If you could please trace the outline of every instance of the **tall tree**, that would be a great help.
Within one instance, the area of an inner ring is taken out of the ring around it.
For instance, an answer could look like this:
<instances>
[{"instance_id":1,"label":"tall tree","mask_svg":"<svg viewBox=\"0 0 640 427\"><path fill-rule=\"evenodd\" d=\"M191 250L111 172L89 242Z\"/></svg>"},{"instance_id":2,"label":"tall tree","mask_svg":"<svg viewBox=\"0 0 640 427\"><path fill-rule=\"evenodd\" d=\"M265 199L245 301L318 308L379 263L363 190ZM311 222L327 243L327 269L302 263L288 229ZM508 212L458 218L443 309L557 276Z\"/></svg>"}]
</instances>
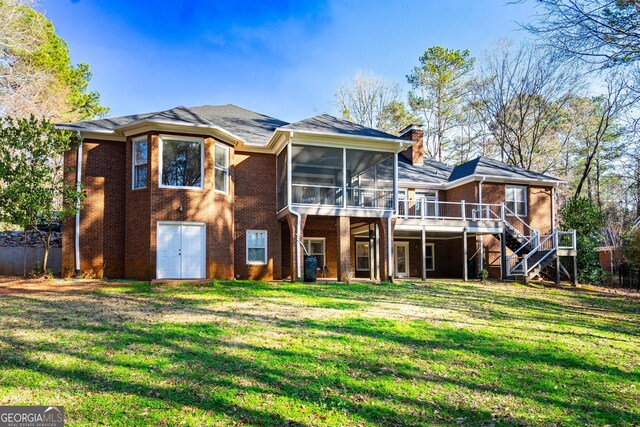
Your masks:
<instances>
[{"instance_id":1,"label":"tall tree","mask_svg":"<svg viewBox=\"0 0 640 427\"><path fill-rule=\"evenodd\" d=\"M336 104L343 118L365 126L391 132L396 132L406 125L405 122L413 122L413 118L407 111L400 99L400 90L399 85L373 73L358 71L350 81L344 82L336 89L335 96Z\"/></svg>"},{"instance_id":2,"label":"tall tree","mask_svg":"<svg viewBox=\"0 0 640 427\"><path fill-rule=\"evenodd\" d=\"M27 117L31 114L47 117L51 119L68 121L89 119L105 114L109 109L100 105L99 93L87 90L91 75L88 65L83 63L73 65L70 59L68 46L64 40L56 35L54 26L43 14L32 8L28 2L17 0L0 0L0 45L0 115L10 115L16 117Z\"/></svg>"},{"instance_id":3,"label":"tall tree","mask_svg":"<svg viewBox=\"0 0 640 427\"><path fill-rule=\"evenodd\" d=\"M574 198L580 197L585 183L591 183L591 177L595 182L595 197L589 193L590 201L595 201L599 208L602 208L600 185L603 169L603 162L617 153L617 142L621 132L617 122L628 106L626 89L623 81L615 76L610 76L606 82L606 94L592 97L575 97L569 102L568 109L569 120L572 124L572 130L574 142L573 146L576 157L573 163L573 168L579 170L575 185Z\"/></svg>"},{"instance_id":4,"label":"tall tree","mask_svg":"<svg viewBox=\"0 0 640 427\"><path fill-rule=\"evenodd\" d=\"M504 41L487 53L481 64L477 81L474 87L477 101L474 105L487 123L496 142L500 148L500 157L505 162L528 169L534 169L547 173L558 160L564 141L559 139L559 130L564 118L566 105L572 97L572 93L579 86L576 74L531 45L524 45L514 48L511 42Z\"/></svg>"},{"instance_id":5,"label":"tall tree","mask_svg":"<svg viewBox=\"0 0 640 427\"><path fill-rule=\"evenodd\" d=\"M473 68L474 61L468 50L457 50L437 46L427 49L419 59L420 65L415 67L407 79L412 88L409 97L409 104L415 114L422 118L425 125L425 153L429 158L445 161L448 156L447 149L454 136L452 130L459 126L462 115L461 109L465 95L468 89L468 78Z\"/></svg>"},{"instance_id":6,"label":"tall tree","mask_svg":"<svg viewBox=\"0 0 640 427\"><path fill-rule=\"evenodd\" d=\"M592 64L608 67L634 62L640 60L640 5L637 0L534 0L542 10L533 24L524 27L541 37L558 55L574 59L578 58Z\"/></svg>"},{"instance_id":7,"label":"tall tree","mask_svg":"<svg viewBox=\"0 0 640 427\"><path fill-rule=\"evenodd\" d=\"M56 221L61 221L70 216L74 215L79 206L75 201L83 198L83 191L79 192L64 179L64 169L63 154L72 148L74 135L70 132L59 129L45 119L38 119L33 116L28 119L14 119L8 116L0 120L0 221L23 226L27 230L31 229L37 232L44 246L43 271L46 272L50 244L51 224ZM43 231L38 227L38 223L47 225ZM71 202L63 205L62 200Z\"/></svg>"}]
</instances>

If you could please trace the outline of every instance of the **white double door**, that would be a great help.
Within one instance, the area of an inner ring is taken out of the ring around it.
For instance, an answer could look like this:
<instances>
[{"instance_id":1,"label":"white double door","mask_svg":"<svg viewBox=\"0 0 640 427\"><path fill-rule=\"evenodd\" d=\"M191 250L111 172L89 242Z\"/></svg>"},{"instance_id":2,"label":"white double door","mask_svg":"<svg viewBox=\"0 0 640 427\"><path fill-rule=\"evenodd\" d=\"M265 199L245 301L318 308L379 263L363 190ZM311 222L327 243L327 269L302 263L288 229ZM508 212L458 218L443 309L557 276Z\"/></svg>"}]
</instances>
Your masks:
<instances>
[{"instance_id":1,"label":"white double door","mask_svg":"<svg viewBox=\"0 0 640 427\"><path fill-rule=\"evenodd\" d=\"M161 279L196 279L205 277L205 224L191 223L165 223L159 222L157 232L157 267L156 278Z\"/></svg>"}]
</instances>

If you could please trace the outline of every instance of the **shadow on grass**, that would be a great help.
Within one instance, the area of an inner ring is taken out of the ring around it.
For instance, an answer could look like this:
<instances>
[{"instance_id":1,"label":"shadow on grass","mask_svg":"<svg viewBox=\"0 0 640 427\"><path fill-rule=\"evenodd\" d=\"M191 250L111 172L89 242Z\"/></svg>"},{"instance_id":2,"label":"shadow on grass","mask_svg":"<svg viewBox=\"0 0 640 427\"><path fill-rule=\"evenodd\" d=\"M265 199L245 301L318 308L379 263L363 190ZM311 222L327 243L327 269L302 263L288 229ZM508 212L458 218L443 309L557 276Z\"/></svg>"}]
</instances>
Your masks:
<instances>
[{"instance_id":1,"label":"shadow on grass","mask_svg":"<svg viewBox=\"0 0 640 427\"><path fill-rule=\"evenodd\" d=\"M292 294L308 298L310 305L348 310L373 301L406 303L401 294L416 290L412 287L385 289L364 285L338 287L325 285L273 285L258 283L230 282L195 288L178 287L157 293L147 284L126 287L124 292L94 292L85 299L66 301L11 296L2 305L22 307L23 312L16 316L22 329L63 331L83 336L87 342L52 346L46 339L36 343L5 330L0 338L5 344L0 351L4 369L26 370L69 381L82 390L140 396L143 400L164 402L179 411L184 405L257 425L312 425L316 422L295 420L297 416L278 413L278 409L268 407L259 409L236 398L241 395L278 396L299 405L308 405L319 413L331 411L348 418L378 425L417 425L437 422L452 423L459 417L472 424L520 425L532 423L522 415L503 414L492 422L494 408L455 404L450 401L417 395L408 384L416 385L428 395L436 385L535 402L563 413L567 424L632 424L639 414L610 403L606 384L639 383L638 372L629 372L580 358L566 349L542 347L516 338L415 320L407 321L360 318L286 320L270 315L215 309L211 301L243 301L262 298L288 299ZM488 291L438 288L428 289L429 300L420 301L413 293L408 301L413 304L482 313L490 307L523 305L526 318L564 323L558 318L582 316L569 306L533 298L495 296ZM468 356L479 360L487 371L495 369L497 376L449 375L425 371L425 365L450 363L458 369L466 367L456 357ZM306 346L257 345L233 341L234 334L259 334L264 329L299 340L312 336ZM144 315L154 316L157 312L215 316L217 323L144 323ZM637 335L631 327L618 328L580 317L582 325L611 333ZM79 359L87 363L71 367L39 358L40 351ZM576 406L569 395L548 385L548 378L588 397L588 402ZM143 357L130 356L131 347L142 356L158 355L164 366L158 368ZM98 310L101 304L115 300L124 310ZM111 370L125 368L133 375L117 376ZM522 367L528 367L524 380L515 375ZM5 386L24 387L20 377L14 385L10 379ZM488 317L512 316L506 313L490 313ZM400 387L392 387L398 380L408 383ZM397 358L390 357L389 351L397 352ZM383 344L380 354L374 348Z\"/></svg>"}]
</instances>

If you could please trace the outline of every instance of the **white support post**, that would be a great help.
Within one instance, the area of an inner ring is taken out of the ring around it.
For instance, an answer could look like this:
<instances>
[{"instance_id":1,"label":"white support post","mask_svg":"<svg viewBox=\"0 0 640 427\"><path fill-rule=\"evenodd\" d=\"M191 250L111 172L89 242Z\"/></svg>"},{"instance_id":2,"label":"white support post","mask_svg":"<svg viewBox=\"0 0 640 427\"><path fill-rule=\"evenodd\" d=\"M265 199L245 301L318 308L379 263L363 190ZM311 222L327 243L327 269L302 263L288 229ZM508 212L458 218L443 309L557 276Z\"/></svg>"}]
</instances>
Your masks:
<instances>
[{"instance_id":1,"label":"white support post","mask_svg":"<svg viewBox=\"0 0 640 427\"><path fill-rule=\"evenodd\" d=\"M343 171L343 208L347 208L347 167L346 152L346 148L343 148L343 163L342 167Z\"/></svg>"},{"instance_id":2,"label":"white support post","mask_svg":"<svg viewBox=\"0 0 640 427\"><path fill-rule=\"evenodd\" d=\"M468 262L467 258L468 254L467 241L467 233L466 228L465 228L462 235L463 237L463 281L468 281Z\"/></svg>"},{"instance_id":3,"label":"white support post","mask_svg":"<svg viewBox=\"0 0 640 427\"><path fill-rule=\"evenodd\" d=\"M461 217L463 221L466 221L466 211L465 200L461 200Z\"/></svg>"},{"instance_id":4,"label":"white support post","mask_svg":"<svg viewBox=\"0 0 640 427\"><path fill-rule=\"evenodd\" d=\"M393 205L396 213L398 213L399 209L398 202L398 153L394 153L393 172ZM408 199L408 195L407 193L407 197Z\"/></svg>"},{"instance_id":5,"label":"white support post","mask_svg":"<svg viewBox=\"0 0 640 427\"><path fill-rule=\"evenodd\" d=\"M577 249L576 234L576 229L572 230L572 249L575 250Z\"/></svg>"},{"instance_id":6,"label":"white support post","mask_svg":"<svg viewBox=\"0 0 640 427\"><path fill-rule=\"evenodd\" d=\"M426 260L425 262L426 254L426 238L425 231L424 227L422 227L421 232L421 248L422 260L421 264L422 268L422 280L425 281L426 279Z\"/></svg>"},{"instance_id":7,"label":"white support post","mask_svg":"<svg viewBox=\"0 0 640 427\"><path fill-rule=\"evenodd\" d=\"M501 203L500 206L500 219L503 221L505 221L505 207L504 203Z\"/></svg>"}]
</instances>

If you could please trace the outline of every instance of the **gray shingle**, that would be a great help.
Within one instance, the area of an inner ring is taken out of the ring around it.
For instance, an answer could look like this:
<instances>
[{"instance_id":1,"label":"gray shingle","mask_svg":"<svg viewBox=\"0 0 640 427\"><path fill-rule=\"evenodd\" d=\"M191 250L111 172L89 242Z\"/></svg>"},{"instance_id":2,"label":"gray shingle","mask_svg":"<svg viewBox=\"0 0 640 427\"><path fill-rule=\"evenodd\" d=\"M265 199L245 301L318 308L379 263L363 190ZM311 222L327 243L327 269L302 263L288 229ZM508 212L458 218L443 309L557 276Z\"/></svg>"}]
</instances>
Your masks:
<instances>
[{"instance_id":1,"label":"gray shingle","mask_svg":"<svg viewBox=\"0 0 640 427\"><path fill-rule=\"evenodd\" d=\"M428 159L424 159L424 165L414 165L402 155L398 155L398 180L401 182L408 182L434 184L439 184L445 182L451 174L453 167L440 162Z\"/></svg>"},{"instance_id":2,"label":"gray shingle","mask_svg":"<svg viewBox=\"0 0 640 427\"><path fill-rule=\"evenodd\" d=\"M556 181L560 182L560 180L551 176L535 172L496 160L485 157L479 157L459 165L454 168L448 180L452 181L474 175L481 175L505 178L506 179L528 179L533 180Z\"/></svg>"},{"instance_id":3,"label":"gray shingle","mask_svg":"<svg viewBox=\"0 0 640 427\"><path fill-rule=\"evenodd\" d=\"M282 127L283 130L293 130L325 133L341 135L345 135L391 139L407 141L399 137L374 129L370 128L325 114L324 114L292 123Z\"/></svg>"},{"instance_id":4,"label":"gray shingle","mask_svg":"<svg viewBox=\"0 0 640 427\"><path fill-rule=\"evenodd\" d=\"M192 111L205 118L214 124L242 138L248 145L259 146L266 146L273 133L276 128L284 126L289 123L266 115L265 115L230 104L226 105L216 106L206 105L188 108Z\"/></svg>"}]
</instances>

